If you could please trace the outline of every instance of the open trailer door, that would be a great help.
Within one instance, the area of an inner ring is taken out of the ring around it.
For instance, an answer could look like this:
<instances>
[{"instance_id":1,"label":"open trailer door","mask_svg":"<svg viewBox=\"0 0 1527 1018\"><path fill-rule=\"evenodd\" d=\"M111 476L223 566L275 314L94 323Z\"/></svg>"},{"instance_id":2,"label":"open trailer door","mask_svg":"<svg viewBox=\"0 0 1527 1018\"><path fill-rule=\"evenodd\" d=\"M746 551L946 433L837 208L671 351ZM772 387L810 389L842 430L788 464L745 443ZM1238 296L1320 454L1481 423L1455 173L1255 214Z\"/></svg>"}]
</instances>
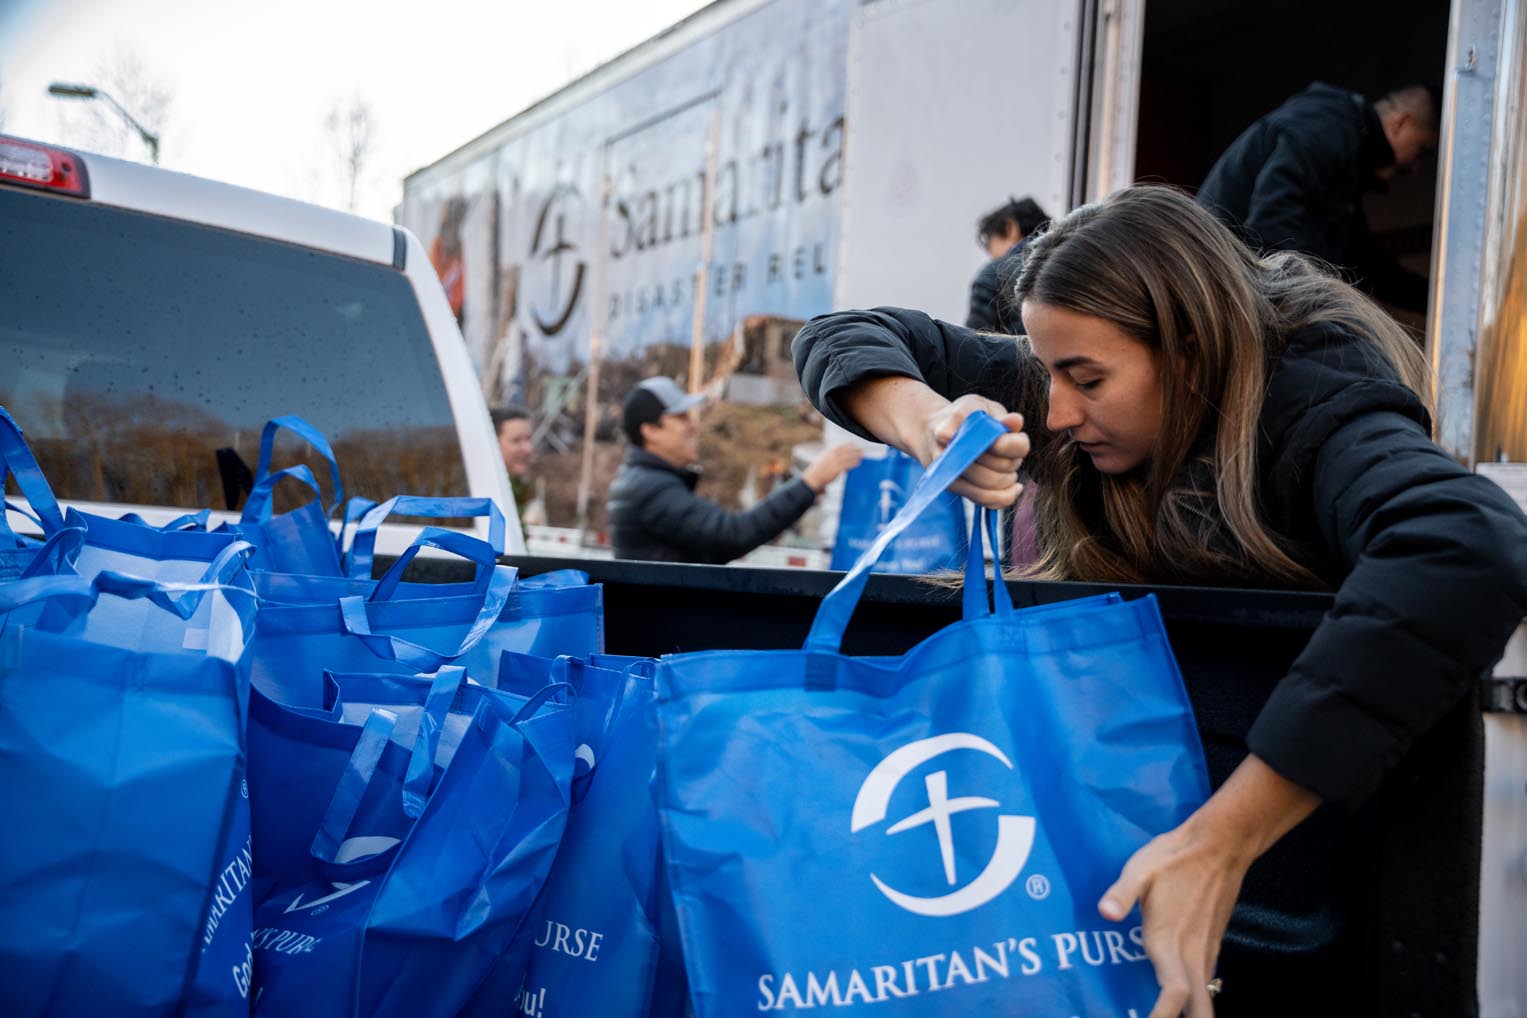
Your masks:
<instances>
[{"instance_id":1,"label":"open trailer door","mask_svg":"<svg viewBox=\"0 0 1527 1018\"><path fill-rule=\"evenodd\" d=\"M975 241L976 219L1014 196L1033 195L1050 214L1059 215L1073 204L1079 76L1084 8L1083 0L876 0L860 4L850 32L844 198L834 305L840 309L888 304L921 309L946 320L964 321L970 281L986 257Z\"/></svg>"}]
</instances>

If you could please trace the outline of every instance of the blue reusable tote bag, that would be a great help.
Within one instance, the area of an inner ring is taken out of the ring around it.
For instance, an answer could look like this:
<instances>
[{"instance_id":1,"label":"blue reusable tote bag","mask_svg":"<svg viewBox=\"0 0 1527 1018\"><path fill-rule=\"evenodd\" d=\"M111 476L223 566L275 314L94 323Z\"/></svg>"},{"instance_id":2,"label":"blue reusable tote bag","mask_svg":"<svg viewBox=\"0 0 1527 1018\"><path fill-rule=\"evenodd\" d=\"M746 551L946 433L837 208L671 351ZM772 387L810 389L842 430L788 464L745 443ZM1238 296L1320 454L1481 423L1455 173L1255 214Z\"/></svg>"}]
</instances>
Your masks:
<instances>
[{"instance_id":1,"label":"blue reusable tote bag","mask_svg":"<svg viewBox=\"0 0 1527 1018\"><path fill-rule=\"evenodd\" d=\"M231 536L189 531L173 533L139 523L92 517L80 563L120 560L145 570L180 574L197 568L203 571L189 584L137 579L149 592L146 596L100 598L76 623L70 633L94 644L135 650L200 654L235 663L236 686L227 690L237 706L241 750L249 695L247 646L254 627L254 599L245 567L254 547ZM196 978L186 998L190 1013L216 1013L245 1002L249 984L252 896L245 892L250 879L250 815L243 753L237 764L237 794L219 853L221 863L211 891ZM102 570L91 578L119 582L126 575ZM158 547L170 558L160 562L152 557ZM204 565L197 558L216 549L216 555ZM181 596L172 600L166 592L184 589ZM69 520L80 516L70 509Z\"/></svg>"},{"instance_id":2,"label":"blue reusable tote bag","mask_svg":"<svg viewBox=\"0 0 1527 1018\"><path fill-rule=\"evenodd\" d=\"M252 690L248 736L250 761L249 780L255 847L254 898L262 901L274 886L307 871L313 835L328 808L331 794L355 747L359 729L374 710L382 706L398 718L392 738L403 746L416 746L414 739L422 724L435 733L437 752L448 757L463 736L468 722L482 698L498 697L512 713L522 708L527 699L466 682L464 668L447 665L431 675L324 672L324 694L320 705L302 707L279 703L256 689ZM427 754L414 761L415 773L406 795L422 803L432 779Z\"/></svg>"},{"instance_id":3,"label":"blue reusable tote bag","mask_svg":"<svg viewBox=\"0 0 1527 1018\"><path fill-rule=\"evenodd\" d=\"M465 627L460 621L472 605L483 606L489 582L502 573L514 578L513 568L492 566L493 557L488 546L478 541L479 551L466 556L478 561L478 576L474 582L436 584L398 581L407 561L401 558L381 580L255 572L252 578L265 606L257 659L257 683L277 669L288 669L294 660L285 650L309 657L321 656L321 651L306 652L321 643L338 646L343 660L331 660L325 667L362 672L371 668L360 645L340 638L346 624L335 606L362 600L379 627L399 626L413 619L415 637L438 650L435 664L421 663L401 671L430 670L447 660L468 667L475 681L493 686L502 654L509 651L547 657L566 654L582 658L603 648L603 587L571 582L565 576L552 583L512 581L498 602L501 606L473 645L447 653L445 637ZM316 671L305 671L308 694L316 693ZM469 542L477 540L451 531L428 530ZM389 629L395 635L409 635L405 630Z\"/></svg>"},{"instance_id":4,"label":"blue reusable tote bag","mask_svg":"<svg viewBox=\"0 0 1527 1018\"><path fill-rule=\"evenodd\" d=\"M571 719L565 707L542 708L539 696L511 715L502 696L479 696L462 738L446 760L433 746L423 751L435 771L421 802L408 797L420 742L430 743L440 731L420 724L412 751L404 752L390 736L396 715L379 707L366 719L313 840L309 872L273 892L256 914L255 1013L454 1018L514 939L545 880L565 823L573 747Z\"/></svg>"},{"instance_id":5,"label":"blue reusable tote bag","mask_svg":"<svg viewBox=\"0 0 1527 1018\"><path fill-rule=\"evenodd\" d=\"M565 655L580 658L604 651L602 586L588 584L588 574L573 570L558 570L518 582L496 625L463 662L480 682L493 673L504 651L552 658ZM499 508L489 499L398 496L373 508L360 519L346 561L347 574L356 581L367 581L372 576L376 529L391 513L438 518L488 516L490 542L501 555L504 547L505 522ZM398 597L411 597L426 593L438 596L462 595L471 589L462 584L404 584L399 585Z\"/></svg>"},{"instance_id":6,"label":"blue reusable tote bag","mask_svg":"<svg viewBox=\"0 0 1527 1018\"><path fill-rule=\"evenodd\" d=\"M463 533L427 527L380 581L357 581L335 576L327 599L306 604L263 604L258 628L250 647L252 679L256 688L277 702L298 707L319 707L324 703L324 671L395 671L401 674L432 672L461 658L491 631L513 594L515 570L494 565L496 557L491 545ZM426 584L407 584L409 592L431 592L425 596L403 597L400 578L419 548L427 544L474 560L486 582L464 585L466 593L434 595L442 587Z\"/></svg>"},{"instance_id":7,"label":"blue reusable tote bag","mask_svg":"<svg viewBox=\"0 0 1527 1018\"><path fill-rule=\"evenodd\" d=\"M971 542L963 620L931 636L901 658L854 659L837 648L876 555L1003 432L991 418L974 414L916 487L901 513L822 604L802 651L716 651L664 657L658 664L659 801L666 855L696 1011L700 1018L817 1008L891 1016L1122 1016L1149 1011L1159 989L1141 943L1138 913L1120 924L1102 920L1095 904L1136 848L1185 819L1208 794L1206 769L1189 705L1153 599L1012 611L1003 583L995 585L995 612L986 606L978 539Z\"/></svg>"},{"instance_id":8,"label":"blue reusable tote bag","mask_svg":"<svg viewBox=\"0 0 1527 1018\"><path fill-rule=\"evenodd\" d=\"M104 572L90 581L76 576L37 577L0 585L0 811L8 831L0 843L0 1013L7 1015L224 1015L247 1007L252 906L245 891L248 881L248 813L242 790L247 679L237 654L253 622L255 600L237 587L167 584ZM94 614L119 598L141 600L183 624L179 640L169 625L119 631L119 643L89 636ZM208 619L212 628L189 640Z\"/></svg>"},{"instance_id":9,"label":"blue reusable tote bag","mask_svg":"<svg viewBox=\"0 0 1527 1018\"><path fill-rule=\"evenodd\" d=\"M258 550L252 563L254 568L293 573L337 576L342 574L338 538L329 525L335 508L344 504L343 486L337 461L327 440L320 431L298 416L290 415L269 420L263 430L255 478L238 523L227 528L254 544ZM329 466L334 498L331 506L325 508L317 480L308 466L300 464L272 473L271 462L276 435L284 429L302 438ZM273 513L273 492L282 480L295 480L312 491L313 499L279 516Z\"/></svg>"},{"instance_id":10,"label":"blue reusable tote bag","mask_svg":"<svg viewBox=\"0 0 1527 1018\"><path fill-rule=\"evenodd\" d=\"M657 812L649 788L656 761L657 740L651 660L620 662L619 670L565 658L556 661L509 654L500 670L502 688L530 688L565 676L577 690L572 707L577 745L571 811L556 862L530 924L530 951L518 1005L520 1012L550 1015L598 1015L602 1018L677 1018L682 1014L683 972L661 972L660 914L664 905ZM472 1013L503 1014L513 987L498 989L497 1008Z\"/></svg>"},{"instance_id":11,"label":"blue reusable tote bag","mask_svg":"<svg viewBox=\"0 0 1527 1018\"><path fill-rule=\"evenodd\" d=\"M909 492L923 471L915 458L889 447L883 457L868 457L847 473L830 568L840 571L849 568L887 527L906 502ZM965 551L965 512L961 499L946 492L939 494L891 544L874 566L875 571L918 574L958 568Z\"/></svg>"}]
</instances>

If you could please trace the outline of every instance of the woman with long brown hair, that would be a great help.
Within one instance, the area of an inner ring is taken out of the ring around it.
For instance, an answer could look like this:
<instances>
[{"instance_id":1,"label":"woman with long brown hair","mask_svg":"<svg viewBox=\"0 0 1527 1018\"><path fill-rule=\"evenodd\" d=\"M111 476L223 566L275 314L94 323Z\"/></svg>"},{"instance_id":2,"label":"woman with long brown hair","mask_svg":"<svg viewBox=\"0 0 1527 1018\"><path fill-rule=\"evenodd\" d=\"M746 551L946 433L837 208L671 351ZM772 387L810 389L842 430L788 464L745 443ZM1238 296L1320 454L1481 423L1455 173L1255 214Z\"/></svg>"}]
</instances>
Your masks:
<instances>
[{"instance_id":1,"label":"woman with long brown hair","mask_svg":"<svg viewBox=\"0 0 1527 1018\"><path fill-rule=\"evenodd\" d=\"M954 489L987 507L1013 504L1021 465L1037 484L1038 578L1103 582L1272 587L1335 591L1335 605L1246 735L1247 757L1188 821L1137 851L1098 908L1114 921L1141 905L1146 946L1163 990L1151 1017L1211 1014L1211 980L1239 889L1251 863L1325 801L1359 802L1495 660L1527 610L1527 519L1497 486L1463 469L1431 442L1426 366L1413 340L1360 292L1296 254L1257 255L1184 194L1166 187L1135 187L1069 213L1031 241L1014 292L1029 336L1015 339L977 333L894 307L824 316L808 324L794 342L795 359L805 392L831 420L931 462L971 411L984 408L1010 429Z\"/></svg>"}]
</instances>

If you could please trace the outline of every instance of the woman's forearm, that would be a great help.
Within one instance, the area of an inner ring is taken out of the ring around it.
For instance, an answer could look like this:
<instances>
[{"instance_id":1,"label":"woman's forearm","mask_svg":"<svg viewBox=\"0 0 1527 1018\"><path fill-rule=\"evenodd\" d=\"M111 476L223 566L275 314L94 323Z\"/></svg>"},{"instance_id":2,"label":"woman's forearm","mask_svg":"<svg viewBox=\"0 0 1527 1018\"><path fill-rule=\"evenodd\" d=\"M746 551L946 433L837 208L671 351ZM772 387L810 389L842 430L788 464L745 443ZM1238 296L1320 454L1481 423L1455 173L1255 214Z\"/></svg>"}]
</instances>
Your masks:
<instances>
[{"instance_id":1,"label":"woman's forearm","mask_svg":"<svg viewBox=\"0 0 1527 1018\"><path fill-rule=\"evenodd\" d=\"M925 460L925 422L948 405L949 401L920 380L902 376L888 376L863 380L845 391L840 397L841 405L855 421L882 442Z\"/></svg>"},{"instance_id":2,"label":"woman's forearm","mask_svg":"<svg viewBox=\"0 0 1527 1018\"><path fill-rule=\"evenodd\" d=\"M1322 801L1318 795L1280 775L1256 755L1249 755L1214 794L1189 820L1186 826L1243 855L1248 864L1261 855L1318 807Z\"/></svg>"}]
</instances>

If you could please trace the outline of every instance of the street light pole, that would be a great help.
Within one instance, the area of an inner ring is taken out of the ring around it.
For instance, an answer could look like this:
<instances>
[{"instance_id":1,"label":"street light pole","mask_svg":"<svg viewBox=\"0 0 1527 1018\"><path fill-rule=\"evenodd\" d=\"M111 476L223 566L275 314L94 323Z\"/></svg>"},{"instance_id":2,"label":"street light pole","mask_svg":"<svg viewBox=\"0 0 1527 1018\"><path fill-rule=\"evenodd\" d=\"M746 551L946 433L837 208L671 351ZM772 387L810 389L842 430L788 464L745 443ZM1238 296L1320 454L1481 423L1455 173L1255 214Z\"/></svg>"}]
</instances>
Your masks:
<instances>
[{"instance_id":1,"label":"street light pole","mask_svg":"<svg viewBox=\"0 0 1527 1018\"><path fill-rule=\"evenodd\" d=\"M48 92L55 97L79 99L103 99L137 132L149 150L152 162L157 165L159 161L159 137L144 127L110 94L94 86L76 84L54 83L49 85Z\"/></svg>"}]
</instances>

